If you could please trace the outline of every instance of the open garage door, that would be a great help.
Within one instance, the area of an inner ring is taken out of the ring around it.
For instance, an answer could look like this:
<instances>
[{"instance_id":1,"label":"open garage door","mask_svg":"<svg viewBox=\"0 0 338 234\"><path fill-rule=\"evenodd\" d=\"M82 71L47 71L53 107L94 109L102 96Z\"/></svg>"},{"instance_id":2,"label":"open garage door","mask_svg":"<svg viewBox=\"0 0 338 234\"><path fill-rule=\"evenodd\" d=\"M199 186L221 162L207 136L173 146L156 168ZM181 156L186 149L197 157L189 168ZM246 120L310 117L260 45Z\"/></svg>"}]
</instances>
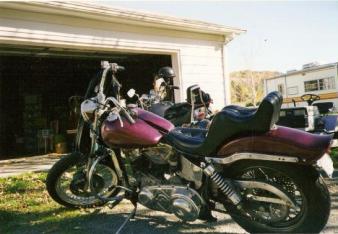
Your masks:
<instances>
[{"instance_id":1,"label":"open garage door","mask_svg":"<svg viewBox=\"0 0 338 234\"><path fill-rule=\"evenodd\" d=\"M74 129L76 122L69 106L69 97L76 95L83 96L89 82L96 74L100 68L100 61L107 60L117 63L126 67L126 71L121 73L118 77L123 86L120 94L124 95L129 88L135 88L138 93L148 93L152 86L154 74L163 66L171 66L171 55L120 53L100 53L77 51L61 51L38 48L7 48L0 48L0 104L1 108L0 119L0 159L19 156L40 154L55 151L54 143L67 142L68 151L71 150L73 137L69 130Z\"/></svg>"}]
</instances>

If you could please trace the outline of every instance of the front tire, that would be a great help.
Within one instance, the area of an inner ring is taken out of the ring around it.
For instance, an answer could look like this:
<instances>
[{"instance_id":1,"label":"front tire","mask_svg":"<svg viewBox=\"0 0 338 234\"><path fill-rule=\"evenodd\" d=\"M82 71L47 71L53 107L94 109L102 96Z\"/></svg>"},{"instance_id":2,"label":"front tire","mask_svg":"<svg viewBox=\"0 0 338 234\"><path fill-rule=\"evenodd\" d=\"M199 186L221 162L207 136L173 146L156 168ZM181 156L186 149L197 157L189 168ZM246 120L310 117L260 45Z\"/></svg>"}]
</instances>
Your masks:
<instances>
[{"instance_id":1,"label":"front tire","mask_svg":"<svg viewBox=\"0 0 338 234\"><path fill-rule=\"evenodd\" d=\"M256 162L243 162L236 165L230 169L230 177L234 179L249 179L250 175L252 180L266 181L277 185L287 190L290 197L294 195L299 207L299 213L298 208L292 212L291 208L283 207L280 212L289 212L290 216L283 219L274 218L275 223L270 220L269 222L259 218L255 219L245 217L234 209L229 203L224 203L226 208L230 211L231 210L230 214L235 221L243 228L250 233L319 233L324 227L328 220L330 212L330 197L328 189L326 185L315 169L309 166L302 166L288 163ZM251 209L257 208L258 213L262 206L257 201L254 205L250 204L247 211L251 212ZM271 212L273 204L268 208L263 212ZM263 173L260 177L259 173L252 172L259 170ZM283 178L281 183L278 178ZM244 191L240 191L244 195ZM267 204L265 207L269 207Z\"/></svg>"},{"instance_id":2,"label":"front tire","mask_svg":"<svg viewBox=\"0 0 338 234\"><path fill-rule=\"evenodd\" d=\"M104 205L106 203L99 199L94 193L90 192L86 188L86 178L85 173L86 159L81 153L72 153L62 158L55 164L53 166L48 173L46 181L46 186L49 194L57 203L70 208L90 208ZM114 169L107 165L99 163L93 177L93 181L94 187L101 196L106 198L117 194L118 190L113 187L119 184L117 175Z\"/></svg>"}]
</instances>

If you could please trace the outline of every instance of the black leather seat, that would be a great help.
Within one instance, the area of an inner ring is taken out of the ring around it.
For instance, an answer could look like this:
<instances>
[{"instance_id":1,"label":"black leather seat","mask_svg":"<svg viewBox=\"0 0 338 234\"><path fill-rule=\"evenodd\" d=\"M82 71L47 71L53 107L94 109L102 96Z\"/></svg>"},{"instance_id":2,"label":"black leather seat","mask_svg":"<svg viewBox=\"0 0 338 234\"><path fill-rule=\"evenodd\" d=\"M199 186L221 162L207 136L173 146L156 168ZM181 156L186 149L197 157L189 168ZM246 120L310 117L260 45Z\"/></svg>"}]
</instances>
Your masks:
<instances>
[{"instance_id":1,"label":"black leather seat","mask_svg":"<svg viewBox=\"0 0 338 234\"><path fill-rule=\"evenodd\" d=\"M280 108L283 100L282 95L278 92L272 92L265 97L257 110L235 106L228 106L214 116L208 132L202 129L191 129L177 128L167 134L166 138L174 147L183 152L190 154L207 156L215 153L225 143L237 137L244 136L242 135L259 134L264 133L270 130L273 125L278 121Z\"/></svg>"},{"instance_id":2,"label":"black leather seat","mask_svg":"<svg viewBox=\"0 0 338 234\"><path fill-rule=\"evenodd\" d=\"M238 121L245 121L251 118L256 113L257 109L258 108L248 108L234 105L231 105L224 107L222 110L228 117Z\"/></svg>"},{"instance_id":3,"label":"black leather seat","mask_svg":"<svg viewBox=\"0 0 338 234\"><path fill-rule=\"evenodd\" d=\"M169 132L170 133L166 135L166 140L170 142L172 146L174 146L177 150L188 153L192 153L193 152L202 145L205 140L207 131L206 129L192 128L176 128Z\"/></svg>"}]
</instances>

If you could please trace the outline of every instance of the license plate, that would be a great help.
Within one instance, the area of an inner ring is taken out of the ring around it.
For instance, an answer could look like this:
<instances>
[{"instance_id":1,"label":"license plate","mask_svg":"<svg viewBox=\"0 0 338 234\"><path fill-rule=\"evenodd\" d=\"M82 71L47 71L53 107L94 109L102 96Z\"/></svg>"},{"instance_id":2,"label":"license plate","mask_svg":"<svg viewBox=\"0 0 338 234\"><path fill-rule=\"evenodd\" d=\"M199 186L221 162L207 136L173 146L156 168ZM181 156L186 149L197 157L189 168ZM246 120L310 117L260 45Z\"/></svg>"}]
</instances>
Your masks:
<instances>
[{"instance_id":1,"label":"license plate","mask_svg":"<svg viewBox=\"0 0 338 234\"><path fill-rule=\"evenodd\" d=\"M333 162L329 154L325 153L317 162L317 166L329 177L332 178L332 175L334 171Z\"/></svg>"},{"instance_id":2,"label":"license plate","mask_svg":"<svg viewBox=\"0 0 338 234\"><path fill-rule=\"evenodd\" d=\"M330 144L331 148L335 148L338 147L338 139L333 139L331 142L331 146Z\"/></svg>"}]
</instances>

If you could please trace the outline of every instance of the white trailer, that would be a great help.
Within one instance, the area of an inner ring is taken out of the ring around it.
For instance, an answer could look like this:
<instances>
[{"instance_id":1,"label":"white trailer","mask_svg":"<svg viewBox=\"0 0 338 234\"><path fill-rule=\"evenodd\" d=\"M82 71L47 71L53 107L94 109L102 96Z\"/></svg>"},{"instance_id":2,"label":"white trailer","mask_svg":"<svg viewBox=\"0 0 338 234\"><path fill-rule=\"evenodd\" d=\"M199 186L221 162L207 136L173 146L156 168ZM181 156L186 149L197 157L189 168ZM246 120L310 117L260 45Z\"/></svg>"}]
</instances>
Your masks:
<instances>
[{"instance_id":1,"label":"white trailer","mask_svg":"<svg viewBox=\"0 0 338 234\"><path fill-rule=\"evenodd\" d=\"M299 70L293 70L289 71L284 74L264 80L264 86L265 94L274 91L278 91L282 93L284 98L283 105L285 107L293 107L295 102L297 106L305 106L308 104L301 100L301 96L305 94L314 94L319 96L320 100L315 102L332 102L337 109L338 105L338 62L334 63L319 65L316 63L312 63L303 65L303 69Z\"/></svg>"}]
</instances>

